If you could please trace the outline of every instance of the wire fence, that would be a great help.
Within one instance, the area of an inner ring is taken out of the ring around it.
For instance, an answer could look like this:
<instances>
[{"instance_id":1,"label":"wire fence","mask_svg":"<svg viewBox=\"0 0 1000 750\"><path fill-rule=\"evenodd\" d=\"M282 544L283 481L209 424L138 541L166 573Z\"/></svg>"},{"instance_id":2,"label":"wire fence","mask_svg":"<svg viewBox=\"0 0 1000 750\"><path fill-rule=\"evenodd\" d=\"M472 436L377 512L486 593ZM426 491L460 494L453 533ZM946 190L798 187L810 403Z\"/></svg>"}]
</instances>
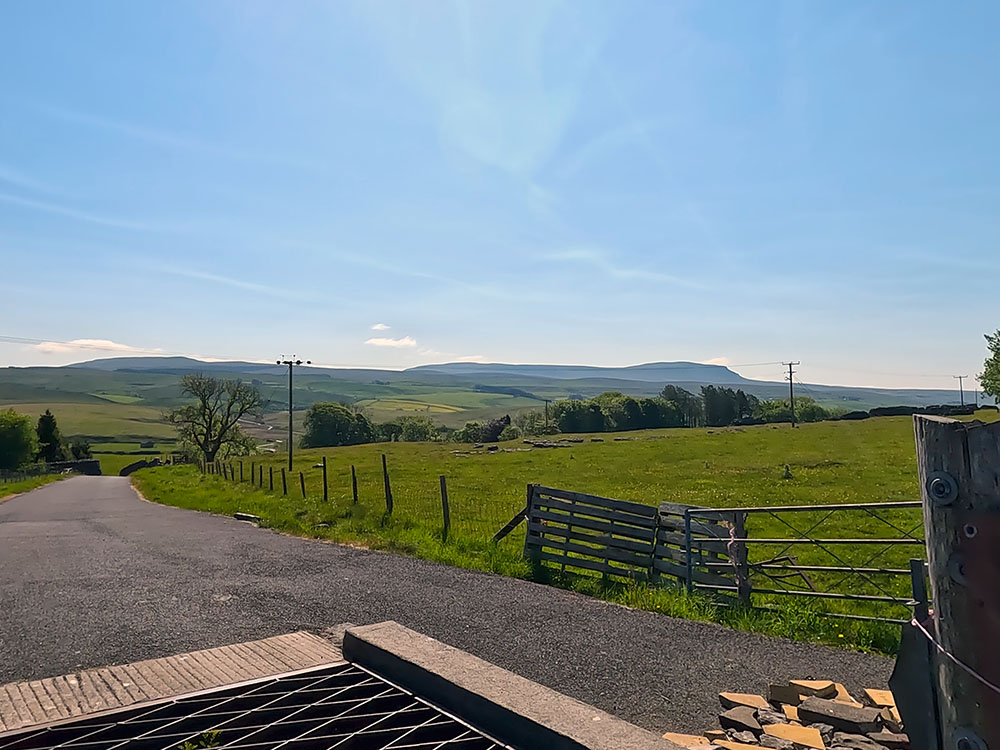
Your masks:
<instances>
[{"instance_id":1,"label":"wire fence","mask_svg":"<svg viewBox=\"0 0 1000 750\"><path fill-rule=\"evenodd\" d=\"M686 516L688 527L702 517L725 513L741 514L744 534L732 533L726 547L740 546L745 550L741 560L730 554L727 561L712 561L698 554L701 542L688 533L688 570L734 571L744 583L743 589L699 583L696 576L688 576L688 587L740 593L746 604L772 605L778 598L791 596L824 601L824 609L844 617L907 622L912 598L910 560L926 556L921 501L712 509L688 509Z\"/></svg>"},{"instance_id":2,"label":"wire fence","mask_svg":"<svg viewBox=\"0 0 1000 750\"><path fill-rule=\"evenodd\" d=\"M876 503L714 508L660 504L661 536L670 538L676 578L691 591L699 590L757 608L777 607L789 596L809 600L811 608L837 617L904 622L912 598L910 560L925 557L920 501ZM291 472L276 459L219 461L201 465L202 472L288 498L296 516L309 516L316 526L333 525L346 518L391 518L394 524L440 535L446 540L482 543L507 536L525 519L532 485L498 487L473 476L444 477L414 465L393 466L383 453L374 460L354 465L338 462L297 463ZM611 534L607 541L613 547L619 534ZM607 499L608 503L620 505L623 501Z\"/></svg>"}]
</instances>

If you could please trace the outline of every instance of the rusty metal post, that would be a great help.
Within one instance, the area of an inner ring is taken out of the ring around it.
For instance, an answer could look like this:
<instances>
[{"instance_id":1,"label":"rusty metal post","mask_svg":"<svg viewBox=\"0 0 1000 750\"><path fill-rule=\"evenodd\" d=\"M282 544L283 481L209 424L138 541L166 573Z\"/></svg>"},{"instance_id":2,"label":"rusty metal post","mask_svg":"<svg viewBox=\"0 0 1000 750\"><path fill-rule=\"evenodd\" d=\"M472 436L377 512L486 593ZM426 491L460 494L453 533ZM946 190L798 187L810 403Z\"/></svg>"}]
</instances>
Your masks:
<instances>
[{"instance_id":1,"label":"rusty metal post","mask_svg":"<svg viewBox=\"0 0 1000 750\"><path fill-rule=\"evenodd\" d=\"M914 424L934 620L921 624L936 644L931 672L937 698L942 750L1000 750L1000 694L994 686L1000 685L1000 651L996 647L1000 624L1000 432L1000 423L984 424L916 414Z\"/></svg>"}]
</instances>

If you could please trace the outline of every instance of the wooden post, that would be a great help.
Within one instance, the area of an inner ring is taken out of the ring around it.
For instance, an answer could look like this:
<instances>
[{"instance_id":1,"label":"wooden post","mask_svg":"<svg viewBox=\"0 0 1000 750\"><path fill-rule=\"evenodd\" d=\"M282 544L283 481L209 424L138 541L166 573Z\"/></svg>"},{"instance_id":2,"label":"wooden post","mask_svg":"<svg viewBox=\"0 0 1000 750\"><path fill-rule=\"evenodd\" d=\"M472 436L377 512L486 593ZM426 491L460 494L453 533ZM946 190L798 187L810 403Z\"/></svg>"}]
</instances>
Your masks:
<instances>
[{"instance_id":1,"label":"wooden post","mask_svg":"<svg viewBox=\"0 0 1000 750\"><path fill-rule=\"evenodd\" d=\"M386 513L391 514L393 510L393 501L389 476L387 468L387 462L386 455L382 453L381 457L384 483L384 490L386 506Z\"/></svg>"},{"instance_id":2,"label":"wooden post","mask_svg":"<svg viewBox=\"0 0 1000 750\"><path fill-rule=\"evenodd\" d=\"M226 470L226 465L224 462L222 465L222 473L223 479L228 479L227 468Z\"/></svg>"},{"instance_id":3,"label":"wooden post","mask_svg":"<svg viewBox=\"0 0 1000 750\"><path fill-rule=\"evenodd\" d=\"M269 476L269 491L273 492L274 488L273 471L273 466L268 466Z\"/></svg>"},{"instance_id":4,"label":"wooden post","mask_svg":"<svg viewBox=\"0 0 1000 750\"><path fill-rule=\"evenodd\" d=\"M356 473L354 465L351 465L352 491L353 500L353 504L358 504L358 490Z\"/></svg>"},{"instance_id":5,"label":"wooden post","mask_svg":"<svg viewBox=\"0 0 1000 750\"><path fill-rule=\"evenodd\" d=\"M523 554L523 558L534 562L534 555L529 544L529 538L532 534L530 527L532 514L533 493L534 485L528 483L527 487L525 513L527 524Z\"/></svg>"},{"instance_id":6,"label":"wooden post","mask_svg":"<svg viewBox=\"0 0 1000 750\"><path fill-rule=\"evenodd\" d=\"M233 464L230 461L229 468L230 480L235 482L235 473Z\"/></svg>"},{"instance_id":7,"label":"wooden post","mask_svg":"<svg viewBox=\"0 0 1000 750\"><path fill-rule=\"evenodd\" d=\"M254 462L251 462L251 471L250 484L252 485L256 483L256 466Z\"/></svg>"},{"instance_id":8,"label":"wooden post","mask_svg":"<svg viewBox=\"0 0 1000 750\"><path fill-rule=\"evenodd\" d=\"M327 457L324 455L322 459L322 468L323 490L323 503L328 502L327 468Z\"/></svg>"},{"instance_id":9,"label":"wooden post","mask_svg":"<svg viewBox=\"0 0 1000 750\"><path fill-rule=\"evenodd\" d=\"M303 499L307 498L306 497L306 493L305 486L304 475L302 471L299 472L300 481L300 485Z\"/></svg>"},{"instance_id":10,"label":"wooden post","mask_svg":"<svg viewBox=\"0 0 1000 750\"><path fill-rule=\"evenodd\" d=\"M281 470L282 492L283 496L287 496L287 484L286 471L283 466Z\"/></svg>"},{"instance_id":11,"label":"wooden post","mask_svg":"<svg viewBox=\"0 0 1000 750\"><path fill-rule=\"evenodd\" d=\"M934 620L922 624L944 651L934 650L930 676L937 695L940 732L943 750L1000 749L1000 695L985 684L1000 685L1000 652L996 650L997 626L1000 621L1000 486L1000 422L987 425L916 414L914 424Z\"/></svg>"},{"instance_id":12,"label":"wooden post","mask_svg":"<svg viewBox=\"0 0 1000 750\"><path fill-rule=\"evenodd\" d=\"M243 462L241 459L239 462L239 478L240 482L244 482L244 467Z\"/></svg>"},{"instance_id":13,"label":"wooden post","mask_svg":"<svg viewBox=\"0 0 1000 750\"><path fill-rule=\"evenodd\" d=\"M447 491L446 478L443 474L439 477L443 514L443 528L442 541L447 542L450 526L450 511Z\"/></svg>"},{"instance_id":14,"label":"wooden post","mask_svg":"<svg viewBox=\"0 0 1000 750\"><path fill-rule=\"evenodd\" d=\"M743 542L730 542L728 550L731 564L733 565L738 599L744 606L751 606L751 586L749 577L748 554L747 544ZM735 512L733 520L733 532L735 537L741 539L747 538L746 529L747 512Z\"/></svg>"}]
</instances>

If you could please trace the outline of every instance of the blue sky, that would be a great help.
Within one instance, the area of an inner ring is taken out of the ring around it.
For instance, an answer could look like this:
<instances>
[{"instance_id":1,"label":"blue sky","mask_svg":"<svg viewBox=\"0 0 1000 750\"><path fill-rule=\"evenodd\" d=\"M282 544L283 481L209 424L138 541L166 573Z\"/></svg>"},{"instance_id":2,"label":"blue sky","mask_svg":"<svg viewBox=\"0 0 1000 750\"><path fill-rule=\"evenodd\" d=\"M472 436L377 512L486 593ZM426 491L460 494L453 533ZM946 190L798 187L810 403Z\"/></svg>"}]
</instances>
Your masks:
<instances>
[{"instance_id":1,"label":"blue sky","mask_svg":"<svg viewBox=\"0 0 1000 750\"><path fill-rule=\"evenodd\" d=\"M751 378L780 379L780 367L741 365L795 358L805 382L952 388L951 375L979 373L985 352L982 334L999 328L1000 50L993 42L1000 9L995 3L867 2L332 2L20 0L0 9L0 335L54 342L107 340L108 351L57 343L0 345L2 364L56 364L137 349L263 361L291 351L325 364L397 367L460 359L617 365L660 360L726 361Z\"/></svg>"}]
</instances>

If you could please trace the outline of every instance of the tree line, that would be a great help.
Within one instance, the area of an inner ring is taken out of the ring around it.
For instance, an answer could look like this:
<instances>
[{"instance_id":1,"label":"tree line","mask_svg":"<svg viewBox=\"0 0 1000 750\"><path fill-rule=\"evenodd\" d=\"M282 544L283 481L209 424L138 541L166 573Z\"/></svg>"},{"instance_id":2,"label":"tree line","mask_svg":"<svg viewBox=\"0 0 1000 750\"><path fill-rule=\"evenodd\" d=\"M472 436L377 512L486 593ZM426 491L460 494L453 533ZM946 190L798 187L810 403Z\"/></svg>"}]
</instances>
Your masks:
<instances>
[{"instance_id":1,"label":"tree line","mask_svg":"<svg viewBox=\"0 0 1000 750\"><path fill-rule=\"evenodd\" d=\"M11 471L27 467L36 463L52 463L91 458L91 445L84 438L64 439L58 426L56 418L48 408L39 418L33 427L31 418L9 408L0 411L0 470Z\"/></svg>"}]
</instances>

